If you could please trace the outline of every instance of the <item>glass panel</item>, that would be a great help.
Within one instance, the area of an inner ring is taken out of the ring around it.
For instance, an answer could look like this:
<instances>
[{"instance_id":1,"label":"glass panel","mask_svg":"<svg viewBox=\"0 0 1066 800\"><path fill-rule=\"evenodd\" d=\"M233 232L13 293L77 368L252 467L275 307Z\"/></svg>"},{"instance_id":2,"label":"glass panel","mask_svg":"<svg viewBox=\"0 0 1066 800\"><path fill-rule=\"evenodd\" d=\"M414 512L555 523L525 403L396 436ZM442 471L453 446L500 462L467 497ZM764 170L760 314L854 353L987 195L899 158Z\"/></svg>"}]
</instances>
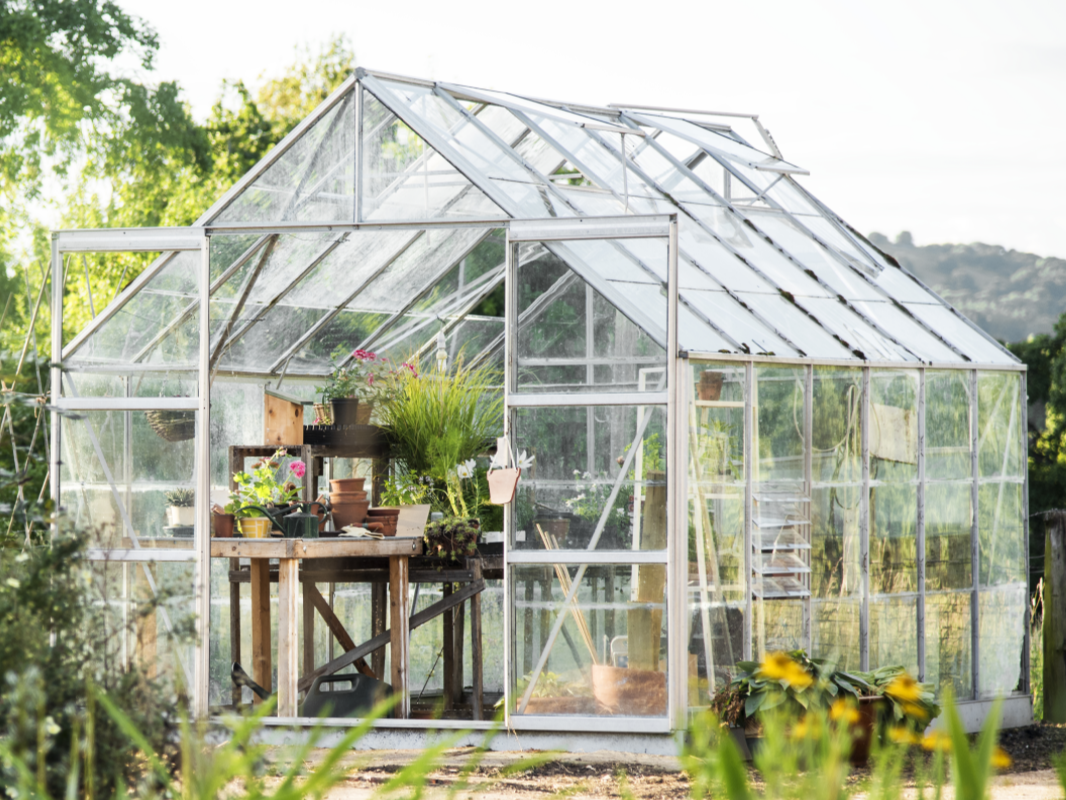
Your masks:
<instances>
[{"instance_id":1,"label":"glass panel","mask_svg":"<svg viewBox=\"0 0 1066 800\"><path fill-rule=\"evenodd\" d=\"M1023 499L1024 484L1017 482L983 483L978 490L978 524L980 548L980 582L982 586L1003 584L1026 579L1025 545L1025 526Z\"/></svg>"},{"instance_id":2,"label":"glass panel","mask_svg":"<svg viewBox=\"0 0 1066 800\"><path fill-rule=\"evenodd\" d=\"M825 320L811 314L808 306L819 301L819 298L803 298L798 302L779 294L737 293L741 300L767 320L773 320L775 327L810 358L854 358L855 354L825 327ZM835 315L847 310L832 300L827 299L823 302L833 305Z\"/></svg>"},{"instance_id":3,"label":"glass panel","mask_svg":"<svg viewBox=\"0 0 1066 800\"><path fill-rule=\"evenodd\" d=\"M717 331L711 328L709 324L694 313L685 303L681 302L679 306L679 347L685 351L702 353L713 352L738 352L738 348L726 339Z\"/></svg>"},{"instance_id":4,"label":"glass panel","mask_svg":"<svg viewBox=\"0 0 1066 800\"><path fill-rule=\"evenodd\" d=\"M870 479L877 482L917 481L919 373L914 371L872 369L870 375L870 423L869 427Z\"/></svg>"},{"instance_id":5,"label":"glass panel","mask_svg":"<svg viewBox=\"0 0 1066 800\"><path fill-rule=\"evenodd\" d=\"M609 716L665 716L667 711L666 689L667 685L666 565L579 567L563 564L548 566L512 566L515 591L515 663L518 680L515 695L521 701L541 654L550 647L547 662L534 687L524 714L555 714ZM550 643L550 633L560 613L567 615L559 635ZM573 603L563 605L574 581L578 586Z\"/></svg>"},{"instance_id":6,"label":"glass panel","mask_svg":"<svg viewBox=\"0 0 1066 800\"><path fill-rule=\"evenodd\" d=\"M979 697L988 698L1017 691L1024 690L1025 677L1022 670L1025 642L1025 627L1028 617L1028 601L1026 583L1022 581L979 592L978 608L979 632Z\"/></svg>"},{"instance_id":7,"label":"glass panel","mask_svg":"<svg viewBox=\"0 0 1066 800\"><path fill-rule=\"evenodd\" d=\"M817 298L801 298L799 302L808 313L812 314L827 331L838 337L851 349L859 351L866 360L907 361L918 361L917 357L893 341L837 299Z\"/></svg>"},{"instance_id":8,"label":"glass panel","mask_svg":"<svg viewBox=\"0 0 1066 800\"><path fill-rule=\"evenodd\" d=\"M802 599L781 599L755 599L753 603L753 626L752 639L753 652L760 660L767 653L800 649L806 649L807 637L805 621L807 601Z\"/></svg>"},{"instance_id":9,"label":"glass panel","mask_svg":"<svg viewBox=\"0 0 1066 800\"><path fill-rule=\"evenodd\" d=\"M354 135L354 93L350 93L310 127L269 167L237 196L214 218L215 222L322 221L351 221L353 216L354 177L353 173Z\"/></svg>"},{"instance_id":10,"label":"glass panel","mask_svg":"<svg viewBox=\"0 0 1066 800\"><path fill-rule=\"evenodd\" d=\"M892 302L853 301L853 305L858 313L892 337L911 353L928 362L960 362L963 360L943 342L919 324L914 318L902 311Z\"/></svg>"},{"instance_id":11,"label":"glass panel","mask_svg":"<svg viewBox=\"0 0 1066 800\"><path fill-rule=\"evenodd\" d=\"M927 591L972 588L972 550L971 543L972 521L972 485L967 484L928 483L925 488L926 585Z\"/></svg>"},{"instance_id":12,"label":"glass panel","mask_svg":"<svg viewBox=\"0 0 1066 800\"><path fill-rule=\"evenodd\" d=\"M743 261L739 259L717 240L697 225L682 225L679 229L679 250L691 259L714 278L717 284L734 290L770 293L776 290ZM686 288L683 282L681 288Z\"/></svg>"},{"instance_id":13,"label":"glass panel","mask_svg":"<svg viewBox=\"0 0 1066 800\"><path fill-rule=\"evenodd\" d=\"M902 665L913 675L918 675L917 634L917 596L901 597L871 597L869 605L869 665L871 670L886 666Z\"/></svg>"},{"instance_id":14,"label":"glass panel","mask_svg":"<svg viewBox=\"0 0 1066 800\"><path fill-rule=\"evenodd\" d=\"M978 453L979 477L1024 477L1025 464L1022 446L1020 394L1020 375L1015 372L978 372Z\"/></svg>"},{"instance_id":15,"label":"glass panel","mask_svg":"<svg viewBox=\"0 0 1066 800\"><path fill-rule=\"evenodd\" d=\"M123 672L127 664L138 664L147 678L158 682L166 700L176 705L189 695L193 673L193 649L190 637L195 616L193 590L195 585L193 565L189 563L118 563L90 562L91 593L96 599L86 624L107 626L101 636L95 637L91 657L97 667L112 672Z\"/></svg>"},{"instance_id":16,"label":"glass panel","mask_svg":"<svg viewBox=\"0 0 1066 800\"><path fill-rule=\"evenodd\" d=\"M973 696L972 675L971 597L970 591L927 594L925 604L926 663L925 680L938 688L940 694L949 689L953 692L956 699L968 699Z\"/></svg>"},{"instance_id":17,"label":"glass panel","mask_svg":"<svg viewBox=\"0 0 1066 800\"><path fill-rule=\"evenodd\" d=\"M713 321L717 327L751 353L793 356L801 354L725 292L706 292L687 289L683 294L684 300L706 318Z\"/></svg>"},{"instance_id":18,"label":"glass panel","mask_svg":"<svg viewBox=\"0 0 1066 800\"><path fill-rule=\"evenodd\" d=\"M814 367L812 459L814 485L811 498L811 570L813 627L812 634L812 652L818 656L837 660L843 668L858 669L860 664L859 621L861 588L859 523L862 492L861 430L862 426L862 371Z\"/></svg>"},{"instance_id":19,"label":"glass panel","mask_svg":"<svg viewBox=\"0 0 1066 800\"><path fill-rule=\"evenodd\" d=\"M467 162L478 173L475 179L483 179L494 186L497 192L506 198L509 205L505 210L513 216L533 218L547 216L573 216L572 212L562 204L551 200L538 181L492 139L430 88L377 79L369 81L388 90L412 118L418 120L416 127L426 126L445 147Z\"/></svg>"},{"instance_id":20,"label":"glass panel","mask_svg":"<svg viewBox=\"0 0 1066 800\"><path fill-rule=\"evenodd\" d=\"M607 299L579 278L560 257L539 247L520 249L517 274L519 321L516 347L518 359L517 382L519 390L591 392L660 391L665 388L663 349ZM605 254L621 267L638 268L616 251L608 248ZM602 261L596 262L597 271L611 267ZM610 282L615 290L629 289L618 283Z\"/></svg>"},{"instance_id":21,"label":"glass panel","mask_svg":"<svg viewBox=\"0 0 1066 800\"><path fill-rule=\"evenodd\" d=\"M988 339L979 331L970 326L946 305L904 302L903 305L914 315L976 363L983 364L998 364L1011 365L1017 363L1010 355Z\"/></svg>"},{"instance_id":22,"label":"glass panel","mask_svg":"<svg viewBox=\"0 0 1066 800\"><path fill-rule=\"evenodd\" d=\"M461 201L472 194L484 197L474 185L438 153L429 148L419 136L387 109L370 92L364 92L362 203L363 220L428 219L444 217L504 216L503 212L493 203L470 206Z\"/></svg>"},{"instance_id":23,"label":"glass panel","mask_svg":"<svg viewBox=\"0 0 1066 800\"><path fill-rule=\"evenodd\" d=\"M755 385L758 396L754 402L756 427L753 448L759 457L753 467L754 492L758 493L760 482L768 482L780 487L789 484L798 492L803 492L806 479L804 459L805 426L804 393L806 369L796 367L755 367Z\"/></svg>"},{"instance_id":24,"label":"glass panel","mask_svg":"<svg viewBox=\"0 0 1066 800\"><path fill-rule=\"evenodd\" d=\"M971 477L970 379L972 374L967 371L930 371L926 375L925 472L927 479L963 479Z\"/></svg>"},{"instance_id":25,"label":"glass panel","mask_svg":"<svg viewBox=\"0 0 1066 800\"><path fill-rule=\"evenodd\" d=\"M194 543L195 515L193 511L195 411L94 411L78 413L80 418L62 418L61 494L60 503L76 529L87 531L91 547L191 549ZM133 529L132 535L126 523L127 517Z\"/></svg>"},{"instance_id":26,"label":"glass panel","mask_svg":"<svg viewBox=\"0 0 1066 800\"><path fill-rule=\"evenodd\" d=\"M870 535L869 539L870 557L870 590L872 594L894 594L917 591L917 489L915 485L905 484L889 484L870 487Z\"/></svg>"},{"instance_id":27,"label":"glass panel","mask_svg":"<svg viewBox=\"0 0 1066 800\"><path fill-rule=\"evenodd\" d=\"M793 165L741 143L732 137L712 131L688 121L671 117L648 114L634 115L636 119L663 130L672 132L696 142L704 147L728 158L738 160L744 163L763 164L770 166L777 165L799 169ZM777 178L775 174L769 173L772 177Z\"/></svg>"},{"instance_id":28,"label":"glass panel","mask_svg":"<svg viewBox=\"0 0 1066 800\"><path fill-rule=\"evenodd\" d=\"M666 548L666 468L665 407L590 406L586 407L519 408L515 412L515 447L537 459L519 483L515 504L516 521L515 548L531 550L555 549L645 550ZM621 467L633 447L637 449L624 474Z\"/></svg>"},{"instance_id":29,"label":"glass panel","mask_svg":"<svg viewBox=\"0 0 1066 800\"><path fill-rule=\"evenodd\" d=\"M195 369L199 344L199 332L196 311L199 299L200 254L194 251L185 251L176 254L118 311L90 336L68 360L72 364L126 363L143 360L151 363L190 366ZM191 310L190 324L171 331L163 337L164 324L176 319L187 309Z\"/></svg>"},{"instance_id":30,"label":"glass panel","mask_svg":"<svg viewBox=\"0 0 1066 800\"><path fill-rule=\"evenodd\" d=\"M685 205L685 210L702 220L724 241L738 252L740 256L782 290L798 296L830 298L832 294L802 270L809 265L798 254L792 253L799 263L790 260L746 224L742 217L727 209L715 209L703 207L689 208Z\"/></svg>"}]
</instances>

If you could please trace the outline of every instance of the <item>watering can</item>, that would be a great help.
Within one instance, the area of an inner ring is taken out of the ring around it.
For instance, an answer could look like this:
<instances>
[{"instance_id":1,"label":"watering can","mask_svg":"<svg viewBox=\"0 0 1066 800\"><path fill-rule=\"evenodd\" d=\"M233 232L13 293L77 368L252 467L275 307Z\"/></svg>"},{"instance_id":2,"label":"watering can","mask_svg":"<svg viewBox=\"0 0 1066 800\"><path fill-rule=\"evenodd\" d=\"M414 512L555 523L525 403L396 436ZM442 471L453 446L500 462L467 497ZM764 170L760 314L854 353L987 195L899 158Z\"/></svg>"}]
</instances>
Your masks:
<instances>
[{"instance_id":1,"label":"watering can","mask_svg":"<svg viewBox=\"0 0 1066 800\"><path fill-rule=\"evenodd\" d=\"M279 508L269 509L253 505L242 507L240 511L255 510L271 520L273 526L279 529L285 538L318 538L319 517L310 511L311 506L317 505L324 509L321 503L304 503Z\"/></svg>"}]
</instances>

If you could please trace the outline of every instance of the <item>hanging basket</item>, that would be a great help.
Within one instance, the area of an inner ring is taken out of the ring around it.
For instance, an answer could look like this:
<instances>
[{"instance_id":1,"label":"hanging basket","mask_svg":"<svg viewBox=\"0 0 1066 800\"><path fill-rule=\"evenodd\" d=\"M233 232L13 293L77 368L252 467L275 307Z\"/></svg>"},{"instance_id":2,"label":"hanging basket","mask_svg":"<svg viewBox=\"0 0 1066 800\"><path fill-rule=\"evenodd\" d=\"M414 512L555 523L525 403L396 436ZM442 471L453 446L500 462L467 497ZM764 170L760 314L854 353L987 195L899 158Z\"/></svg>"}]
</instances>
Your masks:
<instances>
[{"instance_id":1,"label":"hanging basket","mask_svg":"<svg viewBox=\"0 0 1066 800\"><path fill-rule=\"evenodd\" d=\"M195 411L156 410L145 412L149 425L156 434L168 442L179 442L193 439L195 434Z\"/></svg>"}]
</instances>

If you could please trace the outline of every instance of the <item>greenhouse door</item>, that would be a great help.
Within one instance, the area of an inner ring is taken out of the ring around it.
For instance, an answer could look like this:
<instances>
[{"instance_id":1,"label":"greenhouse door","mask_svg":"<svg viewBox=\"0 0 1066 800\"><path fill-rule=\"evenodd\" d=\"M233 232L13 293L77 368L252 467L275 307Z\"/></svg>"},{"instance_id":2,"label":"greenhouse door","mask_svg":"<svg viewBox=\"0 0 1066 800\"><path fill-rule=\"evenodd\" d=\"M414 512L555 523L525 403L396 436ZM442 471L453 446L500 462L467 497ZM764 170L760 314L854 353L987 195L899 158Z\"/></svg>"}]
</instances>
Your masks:
<instances>
[{"instance_id":1,"label":"greenhouse door","mask_svg":"<svg viewBox=\"0 0 1066 800\"><path fill-rule=\"evenodd\" d=\"M683 675L674 647L681 639L671 592L678 583L670 574L677 537L675 435L671 433L676 351L676 218L663 216L511 222L508 236L506 398L508 438L524 469L506 524L507 702L509 725L516 729L665 732L672 729L681 687L671 685L671 676Z\"/></svg>"},{"instance_id":2,"label":"greenhouse door","mask_svg":"<svg viewBox=\"0 0 1066 800\"><path fill-rule=\"evenodd\" d=\"M207 302L209 287L208 240L202 228L62 231L52 236L52 304L51 433L51 494L70 528L86 537L94 585L115 624L96 657L119 668L137 662L150 677L162 679L174 698L191 697L193 715L207 716L207 643L209 553L208 320ZM89 264L106 266L115 257L137 264L129 254L153 253L156 258L109 303L91 293ZM182 313L186 324L169 339L159 334L163 321ZM79 334L64 342L64 332L85 322ZM192 641L185 631L196 627Z\"/></svg>"}]
</instances>

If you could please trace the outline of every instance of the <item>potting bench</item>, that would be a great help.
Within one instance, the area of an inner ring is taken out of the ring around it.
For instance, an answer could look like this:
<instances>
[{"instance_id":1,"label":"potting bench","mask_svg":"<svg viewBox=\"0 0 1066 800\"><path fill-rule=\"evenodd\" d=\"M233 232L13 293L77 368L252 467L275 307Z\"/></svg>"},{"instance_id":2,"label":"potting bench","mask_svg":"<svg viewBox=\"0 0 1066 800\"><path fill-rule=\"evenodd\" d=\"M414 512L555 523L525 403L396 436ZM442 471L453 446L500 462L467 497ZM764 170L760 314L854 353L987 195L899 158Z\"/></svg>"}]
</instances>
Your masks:
<instances>
[{"instance_id":1,"label":"potting bench","mask_svg":"<svg viewBox=\"0 0 1066 800\"><path fill-rule=\"evenodd\" d=\"M408 687L409 646L408 559L422 553L422 539L417 537L393 537L380 540L318 539L247 539L233 538L211 539L211 556L219 558L248 558L250 563L249 577L252 591L252 667L254 680L268 690L271 686L271 618L269 584L271 559L278 559L279 606L278 645L278 716L297 717L299 683L298 640L298 619L299 563L305 561L350 557L361 558L388 557L390 629L366 644L375 648L390 644L392 686L403 698L396 706L394 716L407 718L410 707ZM315 591L313 584L304 583L305 595L309 586ZM349 663L362 656L356 654ZM345 654L357 653L357 648Z\"/></svg>"}]
</instances>

